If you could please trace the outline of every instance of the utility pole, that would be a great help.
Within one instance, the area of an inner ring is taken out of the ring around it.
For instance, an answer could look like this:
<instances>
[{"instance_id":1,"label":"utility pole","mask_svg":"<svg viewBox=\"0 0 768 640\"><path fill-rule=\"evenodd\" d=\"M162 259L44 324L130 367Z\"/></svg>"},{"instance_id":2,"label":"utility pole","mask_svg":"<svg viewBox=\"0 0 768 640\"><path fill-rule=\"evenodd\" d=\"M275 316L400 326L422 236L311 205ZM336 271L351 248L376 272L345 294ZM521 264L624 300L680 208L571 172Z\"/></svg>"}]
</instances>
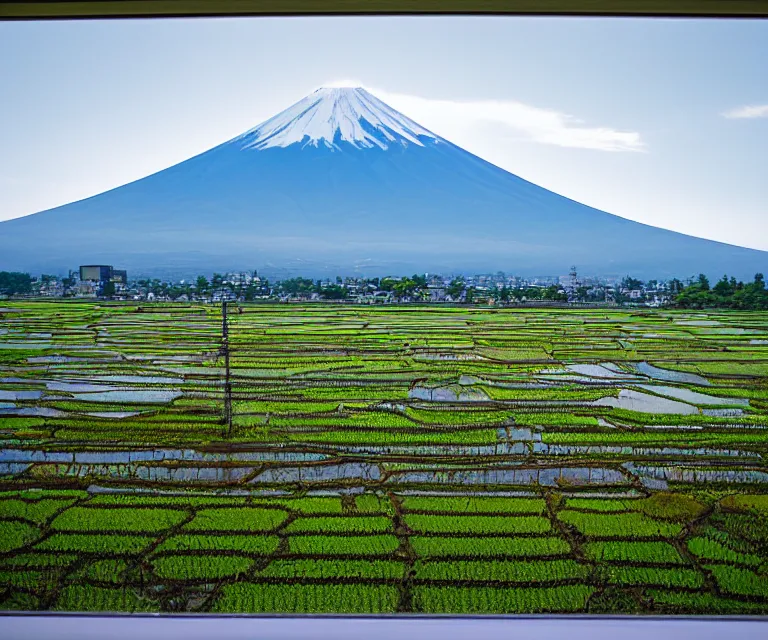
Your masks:
<instances>
[{"instance_id":1,"label":"utility pole","mask_svg":"<svg viewBox=\"0 0 768 640\"><path fill-rule=\"evenodd\" d=\"M232 405L231 392L229 346L228 341L227 303L228 302L223 300L222 305L222 350L225 360L225 375L224 398L224 416L227 427L227 438L231 437L232 433Z\"/></svg>"}]
</instances>

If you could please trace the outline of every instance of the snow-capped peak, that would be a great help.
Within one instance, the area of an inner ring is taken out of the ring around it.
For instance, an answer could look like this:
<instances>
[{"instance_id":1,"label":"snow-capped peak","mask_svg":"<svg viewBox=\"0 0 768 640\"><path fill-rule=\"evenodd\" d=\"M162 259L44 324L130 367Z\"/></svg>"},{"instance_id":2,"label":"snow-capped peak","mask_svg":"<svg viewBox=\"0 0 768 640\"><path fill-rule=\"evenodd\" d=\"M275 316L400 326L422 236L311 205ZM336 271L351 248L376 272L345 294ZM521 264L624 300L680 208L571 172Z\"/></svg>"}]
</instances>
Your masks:
<instances>
[{"instance_id":1,"label":"snow-capped peak","mask_svg":"<svg viewBox=\"0 0 768 640\"><path fill-rule=\"evenodd\" d=\"M285 147L296 144L338 148L338 142L346 142L357 148L371 148L375 146L385 150L392 145L413 145L424 146L425 140L438 141L439 137L390 107L363 88L336 87L319 89L287 109L232 141L241 144L243 149L264 149L272 147Z\"/></svg>"}]
</instances>

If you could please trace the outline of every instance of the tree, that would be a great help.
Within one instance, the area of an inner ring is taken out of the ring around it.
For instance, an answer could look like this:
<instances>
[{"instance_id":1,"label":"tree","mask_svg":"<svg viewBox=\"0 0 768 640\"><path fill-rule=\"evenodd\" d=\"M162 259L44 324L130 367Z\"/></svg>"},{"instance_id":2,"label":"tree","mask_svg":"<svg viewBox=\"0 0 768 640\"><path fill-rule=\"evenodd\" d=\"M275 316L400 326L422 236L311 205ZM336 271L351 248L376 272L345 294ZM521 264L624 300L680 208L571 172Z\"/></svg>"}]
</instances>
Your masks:
<instances>
[{"instance_id":1,"label":"tree","mask_svg":"<svg viewBox=\"0 0 768 640\"><path fill-rule=\"evenodd\" d=\"M679 292L674 301L678 306L695 308L712 307L730 308L750 310L759 310L768 309L768 291L766 291L763 276L758 273L752 283L744 284L733 277L723 276L714 286L710 288L708 279L702 274Z\"/></svg>"},{"instance_id":2,"label":"tree","mask_svg":"<svg viewBox=\"0 0 768 640\"><path fill-rule=\"evenodd\" d=\"M620 286L622 289L633 290L640 289L643 285L643 281L637 279L630 276L626 276L621 280Z\"/></svg>"},{"instance_id":3,"label":"tree","mask_svg":"<svg viewBox=\"0 0 768 640\"><path fill-rule=\"evenodd\" d=\"M668 282L668 286L669 290L672 295L676 295L680 293L683 289L683 284L678 278L674 278Z\"/></svg>"},{"instance_id":4,"label":"tree","mask_svg":"<svg viewBox=\"0 0 768 640\"><path fill-rule=\"evenodd\" d=\"M452 280L446 290L447 295L451 296L452 300L456 300L460 298L465 288L465 281L463 277L457 277Z\"/></svg>"},{"instance_id":5,"label":"tree","mask_svg":"<svg viewBox=\"0 0 768 640\"><path fill-rule=\"evenodd\" d=\"M337 284L329 286L322 290L322 298L330 300L340 300L344 299L348 297L348 291L346 287L341 286Z\"/></svg>"},{"instance_id":6,"label":"tree","mask_svg":"<svg viewBox=\"0 0 768 640\"><path fill-rule=\"evenodd\" d=\"M731 280L729 280L727 275L724 275L712 288L713 293L717 294L719 296L723 297L727 297L733 295L735 288Z\"/></svg>"},{"instance_id":7,"label":"tree","mask_svg":"<svg viewBox=\"0 0 768 640\"><path fill-rule=\"evenodd\" d=\"M411 276L410 280L413 281L418 288L427 288L427 282L426 277L422 275L415 274Z\"/></svg>"},{"instance_id":8,"label":"tree","mask_svg":"<svg viewBox=\"0 0 768 640\"><path fill-rule=\"evenodd\" d=\"M32 279L29 273L0 271L0 293L11 296L14 295L21 295L30 293L32 289Z\"/></svg>"},{"instance_id":9,"label":"tree","mask_svg":"<svg viewBox=\"0 0 768 640\"><path fill-rule=\"evenodd\" d=\"M379 287L382 291L386 291L390 292L394 290L395 285L397 281L390 277L385 277L380 280Z\"/></svg>"},{"instance_id":10,"label":"tree","mask_svg":"<svg viewBox=\"0 0 768 640\"><path fill-rule=\"evenodd\" d=\"M102 296L110 298L115 295L115 283L111 281L106 281L102 291Z\"/></svg>"},{"instance_id":11,"label":"tree","mask_svg":"<svg viewBox=\"0 0 768 640\"><path fill-rule=\"evenodd\" d=\"M500 301L505 302L509 301L510 293L506 285L503 285L502 289L500 291Z\"/></svg>"},{"instance_id":12,"label":"tree","mask_svg":"<svg viewBox=\"0 0 768 640\"><path fill-rule=\"evenodd\" d=\"M474 302L475 288L473 287L469 287L466 289L465 298L465 302L468 304L473 304Z\"/></svg>"},{"instance_id":13,"label":"tree","mask_svg":"<svg viewBox=\"0 0 768 640\"><path fill-rule=\"evenodd\" d=\"M196 289L199 294L203 294L207 292L209 288L209 283L206 277L202 275L199 275L196 280Z\"/></svg>"}]
</instances>

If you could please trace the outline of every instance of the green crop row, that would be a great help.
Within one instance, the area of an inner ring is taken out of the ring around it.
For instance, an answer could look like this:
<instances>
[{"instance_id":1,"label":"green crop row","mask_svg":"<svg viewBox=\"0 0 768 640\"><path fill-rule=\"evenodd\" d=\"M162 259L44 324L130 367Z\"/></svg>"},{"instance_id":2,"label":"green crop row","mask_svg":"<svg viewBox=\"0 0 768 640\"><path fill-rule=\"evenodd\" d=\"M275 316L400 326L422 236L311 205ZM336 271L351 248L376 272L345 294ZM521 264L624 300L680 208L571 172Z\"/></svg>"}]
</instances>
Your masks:
<instances>
[{"instance_id":1,"label":"green crop row","mask_svg":"<svg viewBox=\"0 0 768 640\"><path fill-rule=\"evenodd\" d=\"M238 583L224 586L211 611L218 613L235 611L245 613L335 613L341 611L348 613L395 613L399 598L398 590L394 586L357 584L325 584L321 585L283 584L260 584Z\"/></svg>"},{"instance_id":2,"label":"green crop row","mask_svg":"<svg viewBox=\"0 0 768 640\"><path fill-rule=\"evenodd\" d=\"M558 518L563 522L574 527L580 533L586 537L609 538L672 538L680 534L682 528L679 524L655 520L639 513L596 514L565 510L558 513Z\"/></svg>"},{"instance_id":3,"label":"green crop row","mask_svg":"<svg viewBox=\"0 0 768 640\"><path fill-rule=\"evenodd\" d=\"M477 587L448 587L418 586L414 588L414 606L418 612L428 613L474 614L552 613L559 613L583 611L594 589L584 585L573 586L513 588Z\"/></svg>"},{"instance_id":4,"label":"green crop row","mask_svg":"<svg viewBox=\"0 0 768 640\"><path fill-rule=\"evenodd\" d=\"M546 512L546 504L543 499L535 498L484 497L468 495L466 496L439 497L427 496L408 496L403 499L403 509L407 511L424 512L481 513L499 513L540 515Z\"/></svg>"},{"instance_id":5,"label":"green crop row","mask_svg":"<svg viewBox=\"0 0 768 640\"><path fill-rule=\"evenodd\" d=\"M578 579L586 579L592 568L570 559L558 559L556 560L528 561L499 560L481 561L431 561L417 564L415 577L420 580L439 580L455 582L468 581L526 583L549 582Z\"/></svg>"}]
</instances>

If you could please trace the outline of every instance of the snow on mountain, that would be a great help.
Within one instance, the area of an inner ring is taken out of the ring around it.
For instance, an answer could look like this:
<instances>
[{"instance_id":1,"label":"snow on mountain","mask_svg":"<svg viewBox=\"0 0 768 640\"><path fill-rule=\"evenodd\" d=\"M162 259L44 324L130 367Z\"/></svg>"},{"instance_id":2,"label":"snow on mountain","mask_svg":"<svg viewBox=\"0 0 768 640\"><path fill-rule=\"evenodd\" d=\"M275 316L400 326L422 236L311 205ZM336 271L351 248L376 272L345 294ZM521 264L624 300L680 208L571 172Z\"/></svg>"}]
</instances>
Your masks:
<instances>
[{"instance_id":1,"label":"snow on mountain","mask_svg":"<svg viewBox=\"0 0 768 640\"><path fill-rule=\"evenodd\" d=\"M330 148L338 148L338 141L346 142L357 148L370 148L376 146L382 149L388 149L390 145L423 145L426 140L437 142L440 138L390 107L362 88L321 88L272 118L236 138L232 142L241 145L241 149L255 149L260 150L272 147L285 147L295 144L318 146L322 144Z\"/></svg>"}]
</instances>

